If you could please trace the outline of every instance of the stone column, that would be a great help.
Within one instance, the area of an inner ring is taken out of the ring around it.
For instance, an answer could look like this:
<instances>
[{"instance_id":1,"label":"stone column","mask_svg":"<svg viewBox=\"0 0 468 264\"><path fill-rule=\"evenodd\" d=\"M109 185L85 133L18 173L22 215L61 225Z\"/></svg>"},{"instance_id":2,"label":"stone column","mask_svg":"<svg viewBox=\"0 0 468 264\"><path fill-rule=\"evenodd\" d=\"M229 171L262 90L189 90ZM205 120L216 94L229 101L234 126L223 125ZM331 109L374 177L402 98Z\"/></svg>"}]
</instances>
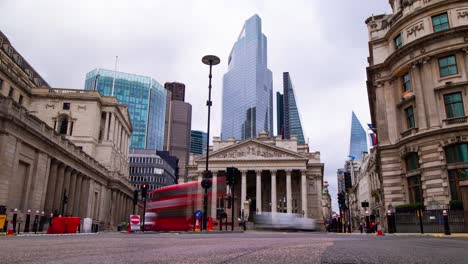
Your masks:
<instances>
[{"instance_id":1,"label":"stone column","mask_svg":"<svg viewBox=\"0 0 468 264\"><path fill-rule=\"evenodd\" d=\"M63 193L66 193L66 194L69 199L70 195L70 187L71 173L72 169L69 167L68 166L65 170L64 179L63 189ZM68 201L66 205L63 204L63 195L62 193L61 202L61 203L62 208L59 210L64 209L63 214L66 215L68 210L69 205ZM61 211L59 212L63 213Z\"/></svg>"},{"instance_id":2,"label":"stone column","mask_svg":"<svg viewBox=\"0 0 468 264\"><path fill-rule=\"evenodd\" d=\"M307 194L306 175L306 170L302 170L301 173L301 198L302 212L305 218L306 217L307 217Z\"/></svg>"},{"instance_id":3,"label":"stone column","mask_svg":"<svg viewBox=\"0 0 468 264\"><path fill-rule=\"evenodd\" d=\"M75 198L75 194L77 179L77 173L78 173L75 169L71 174L70 186L70 190L69 194L67 210L68 214L73 215Z\"/></svg>"},{"instance_id":4,"label":"stone column","mask_svg":"<svg viewBox=\"0 0 468 264\"><path fill-rule=\"evenodd\" d=\"M115 122L115 114L111 113L110 114L110 118L111 118L110 120L111 124L110 122L109 138L110 141L114 142L114 138Z\"/></svg>"},{"instance_id":5,"label":"stone column","mask_svg":"<svg viewBox=\"0 0 468 264\"><path fill-rule=\"evenodd\" d=\"M116 207L117 203L116 200L116 191L114 190L112 190L111 211L110 225L114 227L116 226Z\"/></svg>"},{"instance_id":6,"label":"stone column","mask_svg":"<svg viewBox=\"0 0 468 264\"><path fill-rule=\"evenodd\" d=\"M45 207L44 209L46 214L53 212L53 206L56 188L57 175L58 167L59 164L57 160L52 160L51 163L47 187L46 198Z\"/></svg>"},{"instance_id":7,"label":"stone column","mask_svg":"<svg viewBox=\"0 0 468 264\"><path fill-rule=\"evenodd\" d=\"M246 179L247 171L243 170L245 171L241 171L242 176L241 177L241 207L239 208L243 208L244 207L244 203L246 200Z\"/></svg>"},{"instance_id":8,"label":"stone column","mask_svg":"<svg viewBox=\"0 0 468 264\"><path fill-rule=\"evenodd\" d=\"M216 220L217 199L217 176L218 172L217 171L213 171L212 184L212 188L211 193L212 191L211 198L211 217Z\"/></svg>"},{"instance_id":9,"label":"stone column","mask_svg":"<svg viewBox=\"0 0 468 264\"><path fill-rule=\"evenodd\" d=\"M109 126L108 124L109 120L109 112L104 112L105 114L104 131L104 133L102 137L103 141L104 141L108 140L108 136L107 138Z\"/></svg>"},{"instance_id":10,"label":"stone column","mask_svg":"<svg viewBox=\"0 0 468 264\"><path fill-rule=\"evenodd\" d=\"M271 172L271 212L277 212L277 197L276 180L276 172L277 171L273 170Z\"/></svg>"},{"instance_id":11,"label":"stone column","mask_svg":"<svg viewBox=\"0 0 468 264\"><path fill-rule=\"evenodd\" d=\"M89 180L90 179L83 175L81 188L80 203L80 214L81 218L84 218L89 217L87 210L89 206L88 207L89 193L90 191Z\"/></svg>"},{"instance_id":12,"label":"stone column","mask_svg":"<svg viewBox=\"0 0 468 264\"><path fill-rule=\"evenodd\" d=\"M258 213L261 213L262 209L262 203L261 186L261 176L262 172L261 170L257 170L256 173L256 209Z\"/></svg>"},{"instance_id":13,"label":"stone column","mask_svg":"<svg viewBox=\"0 0 468 264\"><path fill-rule=\"evenodd\" d=\"M56 189L54 195L54 199L52 211L54 212L56 209L59 214L60 214L60 208L63 195L64 173L65 175L65 166L64 164L60 164L58 168L56 185Z\"/></svg>"},{"instance_id":14,"label":"stone column","mask_svg":"<svg viewBox=\"0 0 468 264\"><path fill-rule=\"evenodd\" d=\"M77 175L77 179L76 184L74 202L72 215L73 214L79 217L80 213L80 201L82 189L81 190L82 180L82 174L78 173Z\"/></svg>"},{"instance_id":15,"label":"stone column","mask_svg":"<svg viewBox=\"0 0 468 264\"><path fill-rule=\"evenodd\" d=\"M287 170L286 173L286 189L287 209L287 213L292 213L292 197L291 180L291 170Z\"/></svg>"},{"instance_id":16,"label":"stone column","mask_svg":"<svg viewBox=\"0 0 468 264\"><path fill-rule=\"evenodd\" d=\"M413 83L415 99L416 120L417 123L415 125L419 128L417 129L423 130L427 129L426 113L425 109L424 100L424 94L422 86L422 83L419 64L414 64L411 68L411 74L413 78L414 83Z\"/></svg>"},{"instance_id":17,"label":"stone column","mask_svg":"<svg viewBox=\"0 0 468 264\"><path fill-rule=\"evenodd\" d=\"M433 72L432 63L438 64L437 59L425 58L422 65L421 71L422 87L424 91L424 96L426 104L426 108L428 112L429 127L434 128L441 127L441 120L446 118L440 116L442 113L439 112L437 107L435 107L438 103L438 99L437 99L433 89L433 77L436 73Z\"/></svg>"}]
</instances>

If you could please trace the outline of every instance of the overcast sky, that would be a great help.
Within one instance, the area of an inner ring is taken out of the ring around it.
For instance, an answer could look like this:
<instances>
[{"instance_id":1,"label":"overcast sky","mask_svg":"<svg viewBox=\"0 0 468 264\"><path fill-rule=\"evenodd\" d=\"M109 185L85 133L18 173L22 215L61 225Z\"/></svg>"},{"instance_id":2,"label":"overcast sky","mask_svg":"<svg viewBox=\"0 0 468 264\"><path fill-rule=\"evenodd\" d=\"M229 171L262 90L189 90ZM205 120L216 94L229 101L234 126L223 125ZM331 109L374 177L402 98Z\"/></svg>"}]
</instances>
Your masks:
<instances>
[{"instance_id":1,"label":"overcast sky","mask_svg":"<svg viewBox=\"0 0 468 264\"><path fill-rule=\"evenodd\" d=\"M370 123L370 118L365 81L368 51L366 20L368 16L391 12L388 0L288 0L119 0L0 0L0 28L13 45L52 87L84 89L85 73L97 67L114 69L115 55L119 57L117 69L121 71L150 76L162 84L175 81L186 84L186 101L193 105L192 129L206 131L208 84L208 67L200 62L205 54L215 54L221 58L221 64L215 67L213 73L213 99L211 131L213 135L220 135L221 119L222 77L227 71L227 57L245 21L256 13L262 18L263 33L268 37L268 66L273 72L274 93L282 90L282 71L290 72L302 121L305 137L309 139L311 151L321 151L321 158L325 166L325 180L329 180L332 197L336 206L336 170L342 167L348 156L351 118L351 110L355 111L362 124Z\"/></svg>"}]
</instances>

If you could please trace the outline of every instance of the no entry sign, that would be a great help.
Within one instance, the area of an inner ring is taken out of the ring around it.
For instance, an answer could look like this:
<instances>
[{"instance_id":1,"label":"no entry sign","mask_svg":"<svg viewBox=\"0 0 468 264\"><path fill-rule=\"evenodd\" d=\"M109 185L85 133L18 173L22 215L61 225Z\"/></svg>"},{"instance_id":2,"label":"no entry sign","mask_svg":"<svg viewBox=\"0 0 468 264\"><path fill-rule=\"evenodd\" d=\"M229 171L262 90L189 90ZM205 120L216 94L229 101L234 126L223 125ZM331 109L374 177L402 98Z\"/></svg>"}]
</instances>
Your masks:
<instances>
[{"instance_id":1,"label":"no entry sign","mask_svg":"<svg viewBox=\"0 0 468 264\"><path fill-rule=\"evenodd\" d=\"M138 215L131 215L130 218L130 223L133 225L139 225L140 223L140 216Z\"/></svg>"}]
</instances>

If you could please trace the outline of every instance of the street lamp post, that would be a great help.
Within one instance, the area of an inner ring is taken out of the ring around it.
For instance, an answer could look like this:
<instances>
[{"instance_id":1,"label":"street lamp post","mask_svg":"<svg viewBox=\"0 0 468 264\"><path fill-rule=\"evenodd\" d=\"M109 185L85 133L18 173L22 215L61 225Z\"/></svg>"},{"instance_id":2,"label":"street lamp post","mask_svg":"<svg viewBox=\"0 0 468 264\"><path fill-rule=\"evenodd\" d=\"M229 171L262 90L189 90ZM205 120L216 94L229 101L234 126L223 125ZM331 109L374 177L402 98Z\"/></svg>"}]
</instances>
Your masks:
<instances>
[{"instance_id":1,"label":"street lamp post","mask_svg":"<svg viewBox=\"0 0 468 264\"><path fill-rule=\"evenodd\" d=\"M220 59L214 55L207 55L202 58L202 62L207 65L209 65L209 85L208 87L209 91L209 95L207 103L208 109L207 133L206 152L206 165L204 177L202 184L205 190L204 193L204 197L203 220L203 230L206 230L207 218L208 209L207 208L207 191L210 186L211 188L211 181L208 177L209 173L209 149L210 127L210 111L212 103L211 98L211 90L212 86L211 82L212 78L212 66L220 64Z\"/></svg>"}]
</instances>

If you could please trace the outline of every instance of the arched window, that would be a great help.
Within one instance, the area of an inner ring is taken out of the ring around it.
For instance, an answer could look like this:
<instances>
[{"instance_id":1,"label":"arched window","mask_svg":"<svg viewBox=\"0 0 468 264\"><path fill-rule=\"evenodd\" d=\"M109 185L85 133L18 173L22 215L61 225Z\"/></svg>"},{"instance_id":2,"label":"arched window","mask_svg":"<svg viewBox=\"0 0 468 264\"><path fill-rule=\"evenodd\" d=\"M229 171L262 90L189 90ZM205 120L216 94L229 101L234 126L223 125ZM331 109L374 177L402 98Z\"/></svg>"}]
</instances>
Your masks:
<instances>
[{"instance_id":1,"label":"arched window","mask_svg":"<svg viewBox=\"0 0 468 264\"><path fill-rule=\"evenodd\" d=\"M59 121L59 133L63 135L67 135L68 125L68 119L65 115L64 117L61 117Z\"/></svg>"}]
</instances>

